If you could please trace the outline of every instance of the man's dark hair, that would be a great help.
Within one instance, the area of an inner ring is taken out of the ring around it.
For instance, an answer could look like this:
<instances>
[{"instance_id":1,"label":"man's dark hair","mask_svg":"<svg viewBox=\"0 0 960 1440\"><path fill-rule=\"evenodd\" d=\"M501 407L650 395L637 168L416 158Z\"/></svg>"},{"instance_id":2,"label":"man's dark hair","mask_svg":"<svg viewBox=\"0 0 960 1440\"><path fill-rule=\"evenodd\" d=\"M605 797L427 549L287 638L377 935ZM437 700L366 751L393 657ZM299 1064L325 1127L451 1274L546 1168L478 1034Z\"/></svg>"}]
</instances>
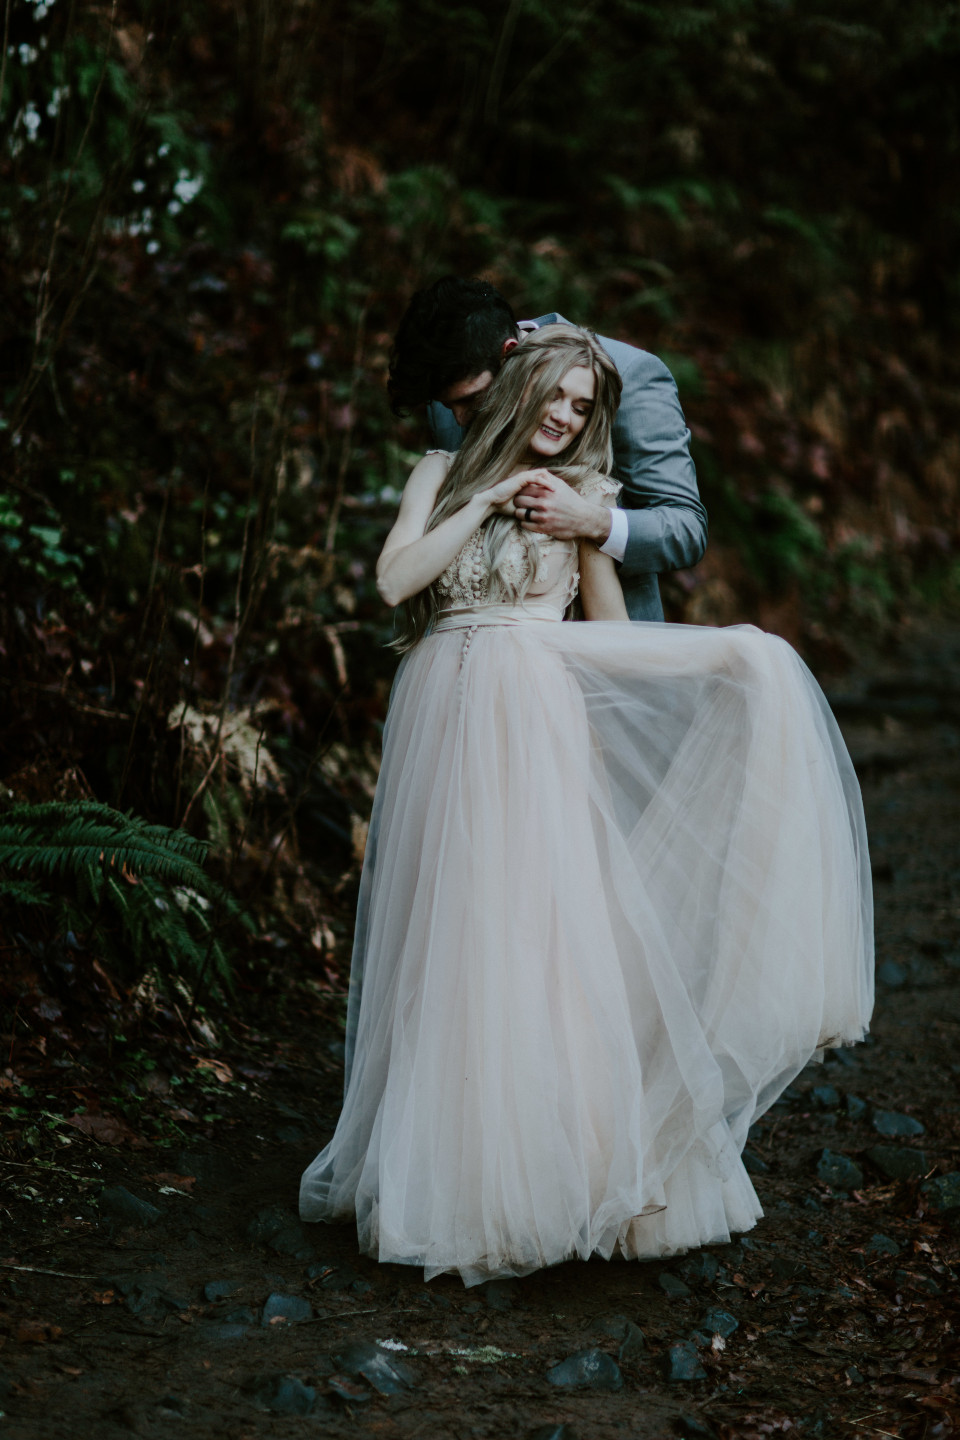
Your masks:
<instances>
[{"instance_id":1,"label":"man's dark hair","mask_svg":"<svg viewBox=\"0 0 960 1440\"><path fill-rule=\"evenodd\" d=\"M434 399L449 386L489 371L495 375L501 366L503 341L518 336L516 319L509 303L494 287L485 281L448 276L415 293L400 323L391 354L388 387L393 412L401 416L414 407Z\"/></svg>"}]
</instances>

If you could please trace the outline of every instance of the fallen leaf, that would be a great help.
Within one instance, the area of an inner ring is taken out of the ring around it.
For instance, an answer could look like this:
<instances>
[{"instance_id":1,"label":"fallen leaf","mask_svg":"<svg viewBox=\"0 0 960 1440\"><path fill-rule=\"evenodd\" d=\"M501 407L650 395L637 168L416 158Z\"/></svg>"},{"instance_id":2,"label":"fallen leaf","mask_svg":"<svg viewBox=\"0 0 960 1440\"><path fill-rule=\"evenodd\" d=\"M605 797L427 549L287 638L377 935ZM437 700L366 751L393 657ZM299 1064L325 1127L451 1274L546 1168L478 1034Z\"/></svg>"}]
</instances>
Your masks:
<instances>
[{"instance_id":1,"label":"fallen leaf","mask_svg":"<svg viewBox=\"0 0 960 1440\"><path fill-rule=\"evenodd\" d=\"M191 1192L196 1182L196 1176L185 1176L170 1172L157 1172L145 1176L145 1178L163 1186L187 1193Z\"/></svg>"},{"instance_id":2,"label":"fallen leaf","mask_svg":"<svg viewBox=\"0 0 960 1440\"><path fill-rule=\"evenodd\" d=\"M196 1062L197 1068L211 1071L221 1083L229 1083L233 1081L233 1073L230 1067L224 1062L208 1058L198 1058Z\"/></svg>"},{"instance_id":3,"label":"fallen leaf","mask_svg":"<svg viewBox=\"0 0 960 1440\"><path fill-rule=\"evenodd\" d=\"M101 1143L113 1145L120 1145L126 1142L135 1142L138 1138L126 1123L121 1119L108 1115L92 1114L85 1113L68 1117L66 1123L76 1128Z\"/></svg>"},{"instance_id":4,"label":"fallen leaf","mask_svg":"<svg viewBox=\"0 0 960 1440\"><path fill-rule=\"evenodd\" d=\"M62 1328L36 1319L20 1322L15 1333L15 1338L21 1343L44 1344L59 1338L62 1333Z\"/></svg>"}]
</instances>

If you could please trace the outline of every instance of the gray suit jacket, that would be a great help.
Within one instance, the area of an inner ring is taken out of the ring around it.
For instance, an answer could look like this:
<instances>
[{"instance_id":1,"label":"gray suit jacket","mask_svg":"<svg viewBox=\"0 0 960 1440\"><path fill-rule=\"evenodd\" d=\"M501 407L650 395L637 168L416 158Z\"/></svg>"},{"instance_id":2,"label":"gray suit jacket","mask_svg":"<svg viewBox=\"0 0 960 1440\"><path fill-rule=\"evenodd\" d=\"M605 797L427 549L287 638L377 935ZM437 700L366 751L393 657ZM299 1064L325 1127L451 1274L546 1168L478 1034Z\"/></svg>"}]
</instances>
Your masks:
<instances>
[{"instance_id":1,"label":"gray suit jacket","mask_svg":"<svg viewBox=\"0 0 960 1440\"><path fill-rule=\"evenodd\" d=\"M629 615L633 620L663 620L658 582L659 572L694 566L704 554L707 536L707 515L698 493L695 469L689 450L690 436L679 401L676 385L667 367L653 355L628 344L600 336L599 341L615 363L623 381L621 401L613 429L613 475L624 486L619 503L628 514L629 536L620 576ZM428 408L428 420L436 443L449 451L458 449L464 434L449 409L435 401ZM558 313L541 316L536 324L566 323Z\"/></svg>"}]
</instances>

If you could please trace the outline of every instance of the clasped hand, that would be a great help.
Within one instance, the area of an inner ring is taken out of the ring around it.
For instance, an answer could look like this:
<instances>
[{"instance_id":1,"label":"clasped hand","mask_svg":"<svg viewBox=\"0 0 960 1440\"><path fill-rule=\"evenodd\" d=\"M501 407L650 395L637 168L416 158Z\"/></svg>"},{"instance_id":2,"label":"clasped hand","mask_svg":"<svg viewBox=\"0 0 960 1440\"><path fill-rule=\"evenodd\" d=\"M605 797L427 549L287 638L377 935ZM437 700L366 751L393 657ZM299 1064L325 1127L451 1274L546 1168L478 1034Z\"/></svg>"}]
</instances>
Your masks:
<instances>
[{"instance_id":1,"label":"clasped hand","mask_svg":"<svg viewBox=\"0 0 960 1440\"><path fill-rule=\"evenodd\" d=\"M496 512L516 517L524 530L547 535L562 540L589 538L601 544L608 537L610 526L609 510L584 499L574 488L545 468L536 468L513 475L488 492L489 501Z\"/></svg>"}]
</instances>

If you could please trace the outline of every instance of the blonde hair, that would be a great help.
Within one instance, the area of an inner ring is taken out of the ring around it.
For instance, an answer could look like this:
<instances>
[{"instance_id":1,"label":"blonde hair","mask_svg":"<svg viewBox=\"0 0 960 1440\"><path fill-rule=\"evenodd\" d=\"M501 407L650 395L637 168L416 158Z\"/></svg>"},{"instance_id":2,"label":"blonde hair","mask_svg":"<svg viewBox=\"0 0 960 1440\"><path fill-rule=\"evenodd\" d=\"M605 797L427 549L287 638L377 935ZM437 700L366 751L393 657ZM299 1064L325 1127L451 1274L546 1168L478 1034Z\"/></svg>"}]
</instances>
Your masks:
<instances>
[{"instance_id":1,"label":"blonde hair","mask_svg":"<svg viewBox=\"0 0 960 1440\"><path fill-rule=\"evenodd\" d=\"M489 388L440 489L426 532L431 531L450 515L461 509L474 495L503 481L524 459L530 441L561 381L574 366L590 369L596 379L593 407L583 428L562 455L562 464L547 463L545 467L575 488L597 474L608 474L612 465L611 431L622 388L620 374L592 331L570 324L552 324L535 331L507 355L500 371ZM496 579L510 604L523 598L536 571L539 554L538 537L519 528L519 522L510 516L494 514L484 522L483 554L490 577ZM401 651L411 648L427 632L441 610L441 600L436 581L404 603L404 624L394 646ZM519 530L530 560L524 582L518 587L502 570L508 543Z\"/></svg>"}]
</instances>

